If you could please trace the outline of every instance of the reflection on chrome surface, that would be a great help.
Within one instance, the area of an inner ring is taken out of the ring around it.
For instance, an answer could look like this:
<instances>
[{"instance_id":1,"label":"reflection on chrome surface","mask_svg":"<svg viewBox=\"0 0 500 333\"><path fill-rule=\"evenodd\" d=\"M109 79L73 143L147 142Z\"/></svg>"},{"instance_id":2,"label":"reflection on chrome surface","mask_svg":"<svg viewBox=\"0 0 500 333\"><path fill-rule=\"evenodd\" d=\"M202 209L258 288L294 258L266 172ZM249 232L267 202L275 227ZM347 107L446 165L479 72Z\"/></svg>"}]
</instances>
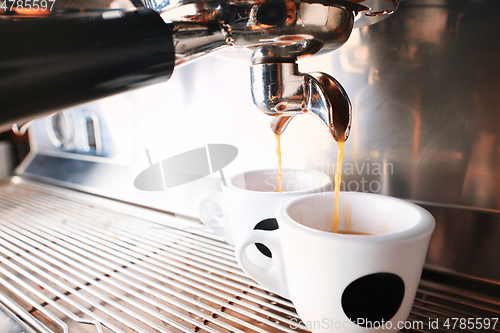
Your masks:
<instances>
[{"instance_id":1,"label":"reflection on chrome surface","mask_svg":"<svg viewBox=\"0 0 500 333\"><path fill-rule=\"evenodd\" d=\"M394 173L385 179L376 175L346 176L348 182L360 177L377 177L388 195L436 203L469 206L500 210L500 130L500 66L498 62L500 47L495 41L500 40L500 27L497 22L499 1L407 1L401 3L398 13L387 20L353 33L352 40L330 58L336 78L344 85L353 103L353 121L348 162L364 163L369 158L372 163L388 161L393 164Z\"/></svg>"},{"instance_id":2,"label":"reflection on chrome surface","mask_svg":"<svg viewBox=\"0 0 500 333\"><path fill-rule=\"evenodd\" d=\"M354 30L346 44L336 52L298 60L302 72L328 72L341 82L352 102L352 126L344 157L343 190L375 192L432 204L463 206L500 211L500 132L500 62L500 27L497 13L500 8L500 2L496 0L475 1L413 0L401 2L396 14L377 24ZM246 169L273 168L277 166L274 134L269 129L269 118L256 111L250 92L249 53L238 56L230 52L221 51L175 70L169 82L101 101L88 107L98 107L93 112L102 116L101 125L109 127L109 137L103 137L103 154L114 162L97 167L101 173L82 165L98 161L71 160L72 169L80 162L78 178L63 170L62 163L47 169L54 159L63 157L63 151L53 145L38 121L33 126L39 154L25 170L30 174L44 171L44 177L107 190L106 195L136 202L145 194L134 192L133 180L148 164L144 150L149 149L154 163L208 143L225 143L235 145L239 151L238 158L225 171L228 175ZM296 117L281 138L284 167L317 169L333 176L335 168L336 144L320 122L312 117ZM143 203L165 210L171 209L164 198L143 197ZM170 195L170 201L184 196L194 202L192 189L183 188L180 195ZM207 187L201 184L194 184L201 190Z\"/></svg>"}]
</instances>

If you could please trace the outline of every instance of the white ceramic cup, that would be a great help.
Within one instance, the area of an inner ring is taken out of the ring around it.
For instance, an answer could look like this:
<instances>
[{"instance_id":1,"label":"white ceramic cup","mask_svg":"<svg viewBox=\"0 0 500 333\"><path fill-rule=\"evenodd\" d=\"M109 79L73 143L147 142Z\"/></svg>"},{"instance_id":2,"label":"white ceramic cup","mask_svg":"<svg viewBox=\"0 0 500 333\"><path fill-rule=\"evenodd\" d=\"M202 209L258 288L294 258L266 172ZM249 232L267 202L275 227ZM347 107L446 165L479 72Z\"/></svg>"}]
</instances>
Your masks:
<instances>
[{"instance_id":1,"label":"white ceramic cup","mask_svg":"<svg viewBox=\"0 0 500 333\"><path fill-rule=\"evenodd\" d=\"M264 287L291 300L303 322L313 332L364 332L399 331L398 325L404 324L410 312L416 293L435 222L431 214L417 205L398 199L381 195L351 192L341 192L339 200L339 229L370 234L362 235L333 234L334 192L328 192L309 195L291 200L277 209L276 213L279 229L271 231L252 230L236 245L236 254L239 264L247 274ZM255 243L262 243L270 249L272 258L264 268L249 259L245 249Z\"/></svg>"},{"instance_id":2,"label":"white ceramic cup","mask_svg":"<svg viewBox=\"0 0 500 333\"><path fill-rule=\"evenodd\" d=\"M275 218L275 212L278 207L288 200L310 193L320 192L333 189L330 177L323 173L311 170L293 169L282 169L282 182L283 192L278 192L278 169L266 169L243 172L232 177L227 182L227 186L222 186L222 191L210 191L203 195L198 204L198 210L201 221L216 233L223 237L228 244L234 245L248 232L252 230L260 223L259 227L266 229L272 229L273 225L277 225Z\"/></svg>"}]
</instances>

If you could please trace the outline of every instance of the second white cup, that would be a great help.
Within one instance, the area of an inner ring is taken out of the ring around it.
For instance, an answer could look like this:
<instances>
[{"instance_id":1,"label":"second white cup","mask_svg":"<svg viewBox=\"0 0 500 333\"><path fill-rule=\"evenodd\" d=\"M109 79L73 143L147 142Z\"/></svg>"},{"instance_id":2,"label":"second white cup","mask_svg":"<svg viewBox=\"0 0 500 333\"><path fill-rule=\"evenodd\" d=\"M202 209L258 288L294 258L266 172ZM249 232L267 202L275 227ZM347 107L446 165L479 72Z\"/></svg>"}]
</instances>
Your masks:
<instances>
[{"instance_id":1,"label":"second white cup","mask_svg":"<svg viewBox=\"0 0 500 333\"><path fill-rule=\"evenodd\" d=\"M275 216L276 209L286 201L311 193L327 191L333 189L330 177L323 173L311 170L293 169L282 169L282 184L283 192L278 192L278 169L265 169L243 172L228 179L227 186L222 186L222 191L211 191L202 196L198 205L198 210L201 221L216 233L223 237L228 244L235 245L252 229L273 230L277 228ZM261 251L266 251L258 246Z\"/></svg>"}]
</instances>

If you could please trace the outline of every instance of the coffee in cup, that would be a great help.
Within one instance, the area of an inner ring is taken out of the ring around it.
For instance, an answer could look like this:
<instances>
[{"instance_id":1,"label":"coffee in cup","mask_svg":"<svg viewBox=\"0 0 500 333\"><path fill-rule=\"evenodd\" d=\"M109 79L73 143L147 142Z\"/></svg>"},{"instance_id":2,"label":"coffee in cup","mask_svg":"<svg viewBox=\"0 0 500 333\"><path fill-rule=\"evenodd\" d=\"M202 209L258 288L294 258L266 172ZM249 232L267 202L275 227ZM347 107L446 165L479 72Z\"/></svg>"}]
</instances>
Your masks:
<instances>
[{"instance_id":1,"label":"coffee in cup","mask_svg":"<svg viewBox=\"0 0 500 333\"><path fill-rule=\"evenodd\" d=\"M398 323L406 320L413 304L431 236L434 228L434 219L428 211L414 204L398 199L381 195L352 192L341 192L339 200L339 230L344 230L345 234L333 233L332 221L334 192L326 192L307 195L290 200L276 210L276 217L279 228L272 231L251 230L236 244L236 255L239 264L248 275L264 287L292 301L304 323L313 332L352 332L358 330L369 332L398 331ZM264 266L255 264L247 257L246 248L260 242L270 250L272 259Z\"/></svg>"}]
</instances>

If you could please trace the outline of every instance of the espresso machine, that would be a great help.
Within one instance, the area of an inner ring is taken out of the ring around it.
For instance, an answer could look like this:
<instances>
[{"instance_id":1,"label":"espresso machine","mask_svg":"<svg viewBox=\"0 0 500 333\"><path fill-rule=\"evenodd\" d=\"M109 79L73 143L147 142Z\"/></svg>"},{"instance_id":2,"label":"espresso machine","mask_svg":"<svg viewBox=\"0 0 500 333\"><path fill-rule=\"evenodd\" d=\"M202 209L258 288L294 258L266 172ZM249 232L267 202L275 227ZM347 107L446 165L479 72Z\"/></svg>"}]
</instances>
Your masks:
<instances>
[{"instance_id":1,"label":"espresso machine","mask_svg":"<svg viewBox=\"0 0 500 333\"><path fill-rule=\"evenodd\" d=\"M349 132L351 106L346 93L337 80L324 73L303 74L298 71L297 59L335 50L347 41L353 28L375 23L392 14L397 8L399 0L383 0L314 2L274 1L269 3L257 1L196 1L158 2L151 0L144 3L145 8L131 11L115 10L94 13L50 15L43 19L15 15L2 17L2 39L6 51L1 58L3 74L0 84L4 97L2 101L2 122L25 122L31 117L131 89L167 80L175 67L184 65L204 55L226 47L252 49L251 70L251 89L254 102L264 113L275 117L272 124L273 132L280 134L293 116L306 112L316 115L325 124L336 139L346 140ZM22 98L27 93L31 98Z\"/></svg>"},{"instance_id":2,"label":"espresso machine","mask_svg":"<svg viewBox=\"0 0 500 333\"><path fill-rule=\"evenodd\" d=\"M436 227L409 322L400 332L455 332L453 318L492 323L487 330L500 331L493 323L500 313L499 228L498 118L499 48L494 42L500 35L496 15L499 6L495 0L307 1L56 1L52 12L30 16L6 11L0 15L0 125L3 131L13 127L19 135L27 128L31 150L12 177L0 182L0 314L12 332L308 332L312 329L301 322L291 302L260 287L240 270L234 258L234 249L200 223L195 203L204 192L222 187L223 178L216 173L166 191L141 191L134 187L134 179L150 166L213 142L237 146L239 155L223 169L226 175L246 169L276 168L275 134L281 134L284 167L315 169L333 176L337 141L346 140L342 190L385 194L418 203L435 215ZM468 331L482 332L476 325Z\"/></svg>"}]
</instances>

